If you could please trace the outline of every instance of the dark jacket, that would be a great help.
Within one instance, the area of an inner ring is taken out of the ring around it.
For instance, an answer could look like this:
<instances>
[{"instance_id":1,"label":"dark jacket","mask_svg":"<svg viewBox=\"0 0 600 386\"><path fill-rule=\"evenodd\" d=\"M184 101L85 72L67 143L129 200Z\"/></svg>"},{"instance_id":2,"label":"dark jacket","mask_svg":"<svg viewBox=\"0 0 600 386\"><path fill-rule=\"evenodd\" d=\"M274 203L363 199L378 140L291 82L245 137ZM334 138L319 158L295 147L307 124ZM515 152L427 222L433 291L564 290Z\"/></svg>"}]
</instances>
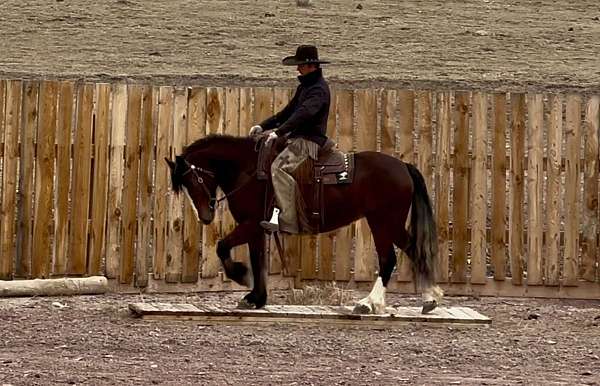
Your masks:
<instances>
[{"instance_id":1,"label":"dark jacket","mask_svg":"<svg viewBox=\"0 0 600 386\"><path fill-rule=\"evenodd\" d=\"M330 103L330 91L327 83L322 75L322 71L320 68L315 71L298 77L300 83L292 99L285 108L273 116L259 124L265 130L269 130L277 128L276 133L280 136L288 134L290 138L301 137L323 146L327 139L326 134Z\"/></svg>"}]
</instances>

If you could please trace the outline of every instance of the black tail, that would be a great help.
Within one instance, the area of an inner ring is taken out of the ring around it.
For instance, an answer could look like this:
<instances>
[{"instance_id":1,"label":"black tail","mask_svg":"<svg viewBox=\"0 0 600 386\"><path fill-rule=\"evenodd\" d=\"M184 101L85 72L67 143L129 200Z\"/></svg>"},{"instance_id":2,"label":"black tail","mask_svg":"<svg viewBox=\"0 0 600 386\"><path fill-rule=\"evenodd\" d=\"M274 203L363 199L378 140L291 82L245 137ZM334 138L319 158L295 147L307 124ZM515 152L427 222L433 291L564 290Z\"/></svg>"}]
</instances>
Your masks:
<instances>
[{"instance_id":1,"label":"black tail","mask_svg":"<svg viewBox=\"0 0 600 386\"><path fill-rule=\"evenodd\" d=\"M407 254L413 259L413 272L420 280L420 284L425 286L435 284L435 277L434 273L438 250L437 229L425 181L420 171L413 164L406 164L410 175L412 177L414 189L412 201L411 214L411 223L409 228L410 242L408 247Z\"/></svg>"}]
</instances>

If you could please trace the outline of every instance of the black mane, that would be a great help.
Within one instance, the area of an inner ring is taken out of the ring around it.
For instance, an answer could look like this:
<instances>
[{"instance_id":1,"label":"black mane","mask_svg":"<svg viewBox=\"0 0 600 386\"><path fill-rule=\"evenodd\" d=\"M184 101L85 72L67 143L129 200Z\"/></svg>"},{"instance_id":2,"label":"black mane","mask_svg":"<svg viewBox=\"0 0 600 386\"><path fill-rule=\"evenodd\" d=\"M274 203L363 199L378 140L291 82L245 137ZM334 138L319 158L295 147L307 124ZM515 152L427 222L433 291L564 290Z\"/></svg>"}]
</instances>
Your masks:
<instances>
[{"instance_id":1,"label":"black mane","mask_svg":"<svg viewBox=\"0 0 600 386\"><path fill-rule=\"evenodd\" d=\"M247 144L254 141L251 137L239 137L230 135L222 134L210 134L210 135L203 137L184 147L182 155L185 156L197 151L199 151L209 146L214 145L231 146Z\"/></svg>"}]
</instances>

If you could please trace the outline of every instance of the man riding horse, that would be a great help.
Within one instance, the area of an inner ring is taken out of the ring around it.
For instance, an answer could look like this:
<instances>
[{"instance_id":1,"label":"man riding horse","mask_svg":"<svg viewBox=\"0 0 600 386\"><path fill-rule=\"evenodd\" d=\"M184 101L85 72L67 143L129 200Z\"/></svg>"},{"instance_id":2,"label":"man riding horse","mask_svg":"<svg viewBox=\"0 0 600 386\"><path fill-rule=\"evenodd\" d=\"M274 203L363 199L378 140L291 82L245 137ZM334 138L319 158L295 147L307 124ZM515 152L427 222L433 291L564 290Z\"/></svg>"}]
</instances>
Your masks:
<instances>
[{"instance_id":1,"label":"man riding horse","mask_svg":"<svg viewBox=\"0 0 600 386\"><path fill-rule=\"evenodd\" d=\"M250 129L250 134L253 135L272 130L268 135L267 142L282 136L287 136L287 146L274 160L271 167L272 182L275 193L277 206L274 210L270 221L262 221L261 226L269 232L283 231L289 233L298 233L299 229L296 205L297 184L292 174L309 157L316 161L320 149L327 141L326 133L330 102L330 91L327 83L323 76L320 65L330 63L319 59L317 47L308 45L302 45L297 48L295 55L283 58L283 65L296 65L299 73L298 79L300 83L293 97L286 107L276 114Z\"/></svg>"}]
</instances>

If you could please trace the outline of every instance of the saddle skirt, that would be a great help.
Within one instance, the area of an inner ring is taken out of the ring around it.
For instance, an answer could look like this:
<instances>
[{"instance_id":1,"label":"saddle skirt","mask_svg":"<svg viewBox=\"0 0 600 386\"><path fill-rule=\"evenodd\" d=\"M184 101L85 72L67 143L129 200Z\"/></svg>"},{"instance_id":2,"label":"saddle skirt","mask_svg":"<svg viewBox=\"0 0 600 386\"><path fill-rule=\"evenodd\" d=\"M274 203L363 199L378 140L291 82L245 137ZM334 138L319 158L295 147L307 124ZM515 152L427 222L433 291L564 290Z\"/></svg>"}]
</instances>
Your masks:
<instances>
[{"instance_id":1,"label":"saddle skirt","mask_svg":"<svg viewBox=\"0 0 600 386\"><path fill-rule=\"evenodd\" d=\"M293 175L297 184L297 200L296 204L299 226L301 233L317 234L325 222L324 185L352 184L354 176L354 154L341 152L332 140L328 139L325 145L320 149L317 160L309 158L297 168ZM274 141L267 142L261 138L257 144L258 157L257 174L259 180L270 180L270 171L271 165L276 156L284 148L281 144Z\"/></svg>"}]
</instances>

